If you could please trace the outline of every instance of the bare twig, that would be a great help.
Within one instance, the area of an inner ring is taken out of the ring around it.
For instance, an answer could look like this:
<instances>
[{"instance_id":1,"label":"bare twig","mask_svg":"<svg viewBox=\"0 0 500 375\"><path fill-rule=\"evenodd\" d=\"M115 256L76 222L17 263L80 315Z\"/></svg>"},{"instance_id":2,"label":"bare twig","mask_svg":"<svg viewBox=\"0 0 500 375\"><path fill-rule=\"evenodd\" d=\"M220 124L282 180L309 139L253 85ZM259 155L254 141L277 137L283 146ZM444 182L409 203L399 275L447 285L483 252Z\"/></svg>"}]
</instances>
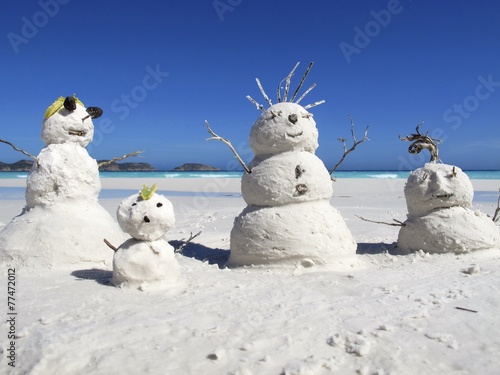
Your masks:
<instances>
[{"instance_id":1,"label":"bare twig","mask_svg":"<svg viewBox=\"0 0 500 375\"><path fill-rule=\"evenodd\" d=\"M361 219L365 221L374 223L387 225L392 226L403 226L403 228L406 224L400 221L393 218L393 221L395 221L395 223L390 223L378 221L375 221L364 218L358 215L354 215Z\"/></svg>"},{"instance_id":2,"label":"bare twig","mask_svg":"<svg viewBox=\"0 0 500 375\"><path fill-rule=\"evenodd\" d=\"M353 141L353 144L351 148L347 149L346 142L347 140L344 138L338 138L339 141L342 142L344 151L343 155L339 161L333 168L330 172L330 175L334 174L333 173L340 165L344 160L347 155L351 152L361 143L370 139L367 137L368 133L368 127L366 127L363 138L362 139L358 141L356 138L354 128L354 122L351 116L349 116L349 117L351 124L351 133Z\"/></svg>"},{"instance_id":3,"label":"bare twig","mask_svg":"<svg viewBox=\"0 0 500 375\"><path fill-rule=\"evenodd\" d=\"M135 151L135 152L124 155L123 156L114 158L108 161L104 161L100 163L98 163L98 167L106 166L111 164L125 159L129 157L134 157L144 152L145 151L139 150L141 151Z\"/></svg>"},{"instance_id":4,"label":"bare twig","mask_svg":"<svg viewBox=\"0 0 500 375\"><path fill-rule=\"evenodd\" d=\"M469 309L467 308L460 307L456 306L455 308L459 310L467 311L469 312L476 313L479 311Z\"/></svg>"},{"instance_id":5,"label":"bare twig","mask_svg":"<svg viewBox=\"0 0 500 375\"><path fill-rule=\"evenodd\" d=\"M321 104L325 103L325 100L321 100L307 105L303 108L306 109L306 110Z\"/></svg>"},{"instance_id":6,"label":"bare twig","mask_svg":"<svg viewBox=\"0 0 500 375\"><path fill-rule=\"evenodd\" d=\"M301 96L295 103L297 104L300 103L301 100L304 99L307 94L318 85L315 83L311 85Z\"/></svg>"},{"instance_id":7,"label":"bare twig","mask_svg":"<svg viewBox=\"0 0 500 375\"><path fill-rule=\"evenodd\" d=\"M422 124L422 122L417 125L416 130L416 134L412 134L405 137L399 136L400 140L414 142L408 147L408 152L412 154L416 154L420 153L424 148L430 151L431 157L430 161L435 163L439 161L438 144L442 143L442 140L432 138L428 136L428 132L424 135L420 133L419 129Z\"/></svg>"},{"instance_id":8,"label":"bare twig","mask_svg":"<svg viewBox=\"0 0 500 375\"><path fill-rule=\"evenodd\" d=\"M254 104L257 108L258 109L262 111L263 112L265 111L263 105L259 104L256 100L251 97L252 96L247 95L246 98Z\"/></svg>"},{"instance_id":9,"label":"bare twig","mask_svg":"<svg viewBox=\"0 0 500 375\"><path fill-rule=\"evenodd\" d=\"M106 245L115 252L119 249L117 248L113 245L106 239L103 240Z\"/></svg>"},{"instance_id":10,"label":"bare twig","mask_svg":"<svg viewBox=\"0 0 500 375\"><path fill-rule=\"evenodd\" d=\"M314 64L314 62L310 62L310 63L300 82L299 83L299 84L292 96L290 100L292 103L298 93L303 84L311 69Z\"/></svg>"},{"instance_id":11,"label":"bare twig","mask_svg":"<svg viewBox=\"0 0 500 375\"><path fill-rule=\"evenodd\" d=\"M186 245L203 232L201 231L200 230L197 234L193 235L191 231L190 236L187 240L182 239L181 242L183 242L179 247L174 250L175 253L182 253L183 250Z\"/></svg>"},{"instance_id":12,"label":"bare twig","mask_svg":"<svg viewBox=\"0 0 500 375\"><path fill-rule=\"evenodd\" d=\"M286 102L290 86L291 79L300 62L297 62L296 64L287 77L280 82L280 86L283 81L286 80L285 89L283 97L283 102Z\"/></svg>"},{"instance_id":13,"label":"bare twig","mask_svg":"<svg viewBox=\"0 0 500 375\"><path fill-rule=\"evenodd\" d=\"M499 199L498 197L497 207L494 214L493 218L492 219L494 223L499 222L500 218L500 188L499 191Z\"/></svg>"},{"instance_id":14,"label":"bare twig","mask_svg":"<svg viewBox=\"0 0 500 375\"><path fill-rule=\"evenodd\" d=\"M0 142L3 143L10 145L13 149L24 154L25 155L33 159L37 164L38 167L39 165L39 163L38 158L19 148L10 142L2 139L0 139Z\"/></svg>"},{"instance_id":15,"label":"bare twig","mask_svg":"<svg viewBox=\"0 0 500 375\"><path fill-rule=\"evenodd\" d=\"M210 140L217 140L222 142L226 144L231 150L246 172L250 174L252 172L251 171L239 155L229 140L223 138L216 134L211 128L207 120L205 120L206 126L209 132L213 137L208 138L207 141Z\"/></svg>"},{"instance_id":16,"label":"bare twig","mask_svg":"<svg viewBox=\"0 0 500 375\"><path fill-rule=\"evenodd\" d=\"M265 92L263 88L259 79L257 78L256 77L256 81L259 88L264 98L270 107L271 105L272 107L272 102L271 100Z\"/></svg>"}]
</instances>

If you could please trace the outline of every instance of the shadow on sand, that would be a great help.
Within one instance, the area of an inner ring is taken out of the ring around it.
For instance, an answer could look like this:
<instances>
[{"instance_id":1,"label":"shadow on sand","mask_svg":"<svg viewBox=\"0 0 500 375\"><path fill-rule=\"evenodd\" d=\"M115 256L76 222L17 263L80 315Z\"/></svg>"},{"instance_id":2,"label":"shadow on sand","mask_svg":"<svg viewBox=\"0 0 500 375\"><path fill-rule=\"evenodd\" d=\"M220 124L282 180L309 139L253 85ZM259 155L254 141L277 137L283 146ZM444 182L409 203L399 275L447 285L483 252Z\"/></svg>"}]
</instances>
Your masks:
<instances>
[{"instance_id":1,"label":"shadow on sand","mask_svg":"<svg viewBox=\"0 0 500 375\"><path fill-rule=\"evenodd\" d=\"M219 268L224 268L230 254L230 250L217 249L211 248L197 243L172 240L168 242L176 249L184 246L181 252L183 256L191 258L211 264L217 264ZM398 247L395 242L393 243L358 243L356 254L361 255L368 254L373 255L387 253L394 256L401 255L409 255ZM112 286L111 282L112 276L112 271L93 268L92 269L76 270L70 274L79 280L93 280L101 285Z\"/></svg>"},{"instance_id":2,"label":"shadow on sand","mask_svg":"<svg viewBox=\"0 0 500 375\"><path fill-rule=\"evenodd\" d=\"M101 285L112 286L111 281L112 275L112 271L105 270L93 268L94 269L76 270L70 274L75 277L79 280L93 280Z\"/></svg>"},{"instance_id":3,"label":"shadow on sand","mask_svg":"<svg viewBox=\"0 0 500 375\"><path fill-rule=\"evenodd\" d=\"M210 248L205 246L201 244L190 242L186 243L182 241L168 241L176 249L184 245L181 253L184 256L196 259L211 264L217 264L219 268L223 268L229 257L230 250L216 249Z\"/></svg>"},{"instance_id":4,"label":"shadow on sand","mask_svg":"<svg viewBox=\"0 0 500 375\"><path fill-rule=\"evenodd\" d=\"M394 256L399 255L408 255L408 253L397 247L396 241L393 243L358 243L357 249L356 253L360 255L367 254L373 255L387 253Z\"/></svg>"}]
</instances>

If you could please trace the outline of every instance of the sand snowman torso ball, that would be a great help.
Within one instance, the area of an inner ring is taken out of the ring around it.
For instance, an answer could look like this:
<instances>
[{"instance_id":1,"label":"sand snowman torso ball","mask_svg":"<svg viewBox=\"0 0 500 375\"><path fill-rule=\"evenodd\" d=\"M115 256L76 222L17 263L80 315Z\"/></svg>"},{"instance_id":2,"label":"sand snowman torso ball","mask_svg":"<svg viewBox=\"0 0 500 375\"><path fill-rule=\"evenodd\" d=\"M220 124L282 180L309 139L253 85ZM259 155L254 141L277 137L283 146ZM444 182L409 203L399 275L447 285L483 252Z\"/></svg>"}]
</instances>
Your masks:
<instances>
[{"instance_id":1,"label":"sand snowman torso ball","mask_svg":"<svg viewBox=\"0 0 500 375\"><path fill-rule=\"evenodd\" d=\"M42 138L47 145L39 154L27 178L26 199L26 206L22 214L13 219L0 234L0 254L2 261L12 262L31 267L61 267L76 266L86 262L105 263L107 259L107 250L102 240L106 237L114 241L123 241L124 235L112 217L98 202L98 197L101 187L99 177L97 162L89 156L85 148L92 140L94 128L92 118L99 117L103 111L96 107L85 108L82 102L74 97L60 97L47 109L42 125Z\"/></svg>"},{"instance_id":2,"label":"sand snowman torso ball","mask_svg":"<svg viewBox=\"0 0 500 375\"><path fill-rule=\"evenodd\" d=\"M251 129L249 141L255 156L241 182L242 195L248 206L235 220L230 239L230 256L227 266L261 265L276 265L288 267L301 266L307 268L316 265L335 265L352 262L357 246L341 215L329 202L332 195L332 183L330 175L322 162L315 154L318 144L318 131L312 114L306 109L315 105L302 106L295 102L287 102L285 93L284 100L272 105L266 95L264 95L270 106L260 117Z\"/></svg>"},{"instance_id":3,"label":"sand snowman torso ball","mask_svg":"<svg viewBox=\"0 0 500 375\"><path fill-rule=\"evenodd\" d=\"M122 230L133 236L118 247L113 259L113 276L112 281L114 285L122 287L136 287L141 288L176 285L180 278L180 269L174 253L174 249L163 237L175 221L174 211L171 203L165 196L154 193L155 186L150 190L145 187L140 193L129 197L122 202L117 211L117 217Z\"/></svg>"},{"instance_id":4,"label":"sand snowman torso ball","mask_svg":"<svg viewBox=\"0 0 500 375\"><path fill-rule=\"evenodd\" d=\"M408 209L408 218L399 233L397 246L407 251L416 251L421 250L432 253L464 253L476 250L500 247L500 232L491 219L481 212L472 210L473 187L467 175L458 167L446 164L428 163L424 166L412 172L408 178L405 188L405 196Z\"/></svg>"}]
</instances>

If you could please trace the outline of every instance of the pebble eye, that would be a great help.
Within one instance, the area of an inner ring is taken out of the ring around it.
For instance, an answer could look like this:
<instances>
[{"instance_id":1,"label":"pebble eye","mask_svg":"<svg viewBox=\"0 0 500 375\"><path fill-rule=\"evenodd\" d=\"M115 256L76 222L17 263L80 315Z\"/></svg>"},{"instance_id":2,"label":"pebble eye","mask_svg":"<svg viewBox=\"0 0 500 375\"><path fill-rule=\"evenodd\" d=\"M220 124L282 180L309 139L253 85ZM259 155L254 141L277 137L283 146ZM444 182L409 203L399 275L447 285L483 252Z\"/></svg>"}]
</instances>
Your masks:
<instances>
[{"instance_id":1,"label":"pebble eye","mask_svg":"<svg viewBox=\"0 0 500 375\"><path fill-rule=\"evenodd\" d=\"M293 124L295 124L298 120L298 116L296 114L292 114L288 116L288 120Z\"/></svg>"},{"instance_id":2,"label":"pebble eye","mask_svg":"<svg viewBox=\"0 0 500 375\"><path fill-rule=\"evenodd\" d=\"M75 110L76 108L76 102L74 97L70 96L68 96L64 101L64 103L63 104L66 109L71 112Z\"/></svg>"},{"instance_id":3,"label":"pebble eye","mask_svg":"<svg viewBox=\"0 0 500 375\"><path fill-rule=\"evenodd\" d=\"M137 204L138 203L133 203L132 206L136 206Z\"/></svg>"},{"instance_id":4,"label":"pebble eye","mask_svg":"<svg viewBox=\"0 0 500 375\"><path fill-rule=\"evenodd\" d=\"M157 205L157 207L161 207L164 205L161 203L157 203L156 207Z\"/></svg>"}]
</instances>

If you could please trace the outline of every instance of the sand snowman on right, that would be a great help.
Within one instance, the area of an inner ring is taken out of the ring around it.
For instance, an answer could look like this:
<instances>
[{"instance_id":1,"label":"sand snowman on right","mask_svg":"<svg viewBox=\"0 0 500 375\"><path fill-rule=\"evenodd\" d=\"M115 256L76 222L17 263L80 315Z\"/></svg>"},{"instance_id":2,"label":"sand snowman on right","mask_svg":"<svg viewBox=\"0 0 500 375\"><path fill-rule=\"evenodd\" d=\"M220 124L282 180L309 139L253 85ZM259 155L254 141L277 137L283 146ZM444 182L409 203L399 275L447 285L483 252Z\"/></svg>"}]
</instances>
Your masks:
<instances>
[{"instance_id":1,"label":"sand snowman on right","mask_svg":"<svg viewBox=\"0 0 500 375\"><path fill-rule=\"evenodd\" d=\"M252 127L249 140L250 146L255 156L248 167L242 163L247 172L242 178L241 187L243 198L248 205L235 220L230 237L230 255L227 266L274 265L310 268L316 265L342 265L355 261L357 245L338 210L329 204L333 192L331 176L321 160L315 154L318 144L318 132L313 116L307 109L323 102L317 102L303 107L298 104L305 94L294 103L294 98L305 78L306 74L288 102L287 97L291 72L288 77L284 95L280 99L278 90L278 103L273 105L263 90L258 80L258 85L270 107L266 110L251 98L248 97L263 113ZM216 139L223 140L210 130Z\"/></svg>"},{"instance_id":2,"label":"sand snowman on right","mask_svg":"<svg viewBox=\"0 0 500 375\"><path fill-rule=\"evenodd\" d=\"M424 166L413 171L408 178L404 191L409 215L400 230L397 243L398 247L409 252L421 250L430 253L465 253L476 250L496 248L500 247L500 229L495 224L492 219L483 213L471 209L474 191L470 179L460 168L447 164L438 163L438 150L434 139L420 133L417 125L417 133L401 139L414 142L409 149L409 153L417 153L426 148L431 152L431 161Z\"/></svg>"}]
</instances>

